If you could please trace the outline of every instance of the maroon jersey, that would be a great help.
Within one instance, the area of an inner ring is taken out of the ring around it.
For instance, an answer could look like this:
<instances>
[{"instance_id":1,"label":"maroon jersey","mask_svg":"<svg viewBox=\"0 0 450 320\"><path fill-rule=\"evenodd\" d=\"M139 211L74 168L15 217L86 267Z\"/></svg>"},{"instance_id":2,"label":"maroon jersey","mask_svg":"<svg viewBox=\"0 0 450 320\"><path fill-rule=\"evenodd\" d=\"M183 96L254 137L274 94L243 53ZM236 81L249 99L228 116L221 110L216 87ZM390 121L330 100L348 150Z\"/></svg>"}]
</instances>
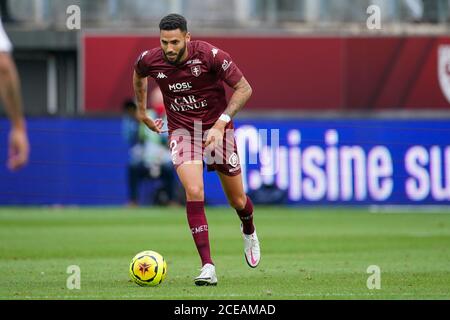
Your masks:
<instances>
[{"instance_id":1,"label":"maroon jersey","mask_svg":"<svg viewBox=\"0 0 450 320\"><path fill-rule=\"evenodd\" d=\"M163 50L158 48L143 52L135 63L135 72L142 77L153 77L158 84L163 94L169 129L171 133L177 129L185 129L190 132L194 132L194 121L201 121L203 131L210 129L227 107L226 95L223 81L232 87L240 81L243 75L231 58L229 54L216 47L204 41L191 41L187 44L188 58L180 65L172 65L165 60Z\"/></svg>"}]
</instances>

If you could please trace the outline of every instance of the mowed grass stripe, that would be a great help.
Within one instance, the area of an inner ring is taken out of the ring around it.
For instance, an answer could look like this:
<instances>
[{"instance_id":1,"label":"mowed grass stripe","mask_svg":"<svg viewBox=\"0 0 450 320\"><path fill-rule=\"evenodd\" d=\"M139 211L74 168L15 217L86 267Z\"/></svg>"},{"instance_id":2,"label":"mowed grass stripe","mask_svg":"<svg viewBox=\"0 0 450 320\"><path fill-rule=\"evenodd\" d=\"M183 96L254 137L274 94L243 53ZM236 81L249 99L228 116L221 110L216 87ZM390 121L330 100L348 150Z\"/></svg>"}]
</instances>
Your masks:
<instances>
[{"instance_id":1,"label":"mowed grass stripe","mask_svg":"<svg viewBox=\"0 0 450 320\"><path fill-rule=\"evenodd\" d=\"M0 296L4 299L449 299L450 293L450 215L429 213L373 214L366 210L348 209L308 209L273 207L258 207L254 215L261 243L263 255L260 267L254 271L247 267L243 256L239 222L234 211L228 208L207 208L212 252L220 282L218 288L195 288L192 279L199 274L200 262L187 225L184 209L151 208L135 209L109 208L0 208ZM127 267L134 254L147 249L161 252L168 262L168 277L163 284L155 288L140 288L129 281ZM366 289L367 267L374 264L381 267L382 290L372 291ZM74 264L81 267L81 290L70 290L66 288L67 267Z\"/></svg>"}]
</instances>

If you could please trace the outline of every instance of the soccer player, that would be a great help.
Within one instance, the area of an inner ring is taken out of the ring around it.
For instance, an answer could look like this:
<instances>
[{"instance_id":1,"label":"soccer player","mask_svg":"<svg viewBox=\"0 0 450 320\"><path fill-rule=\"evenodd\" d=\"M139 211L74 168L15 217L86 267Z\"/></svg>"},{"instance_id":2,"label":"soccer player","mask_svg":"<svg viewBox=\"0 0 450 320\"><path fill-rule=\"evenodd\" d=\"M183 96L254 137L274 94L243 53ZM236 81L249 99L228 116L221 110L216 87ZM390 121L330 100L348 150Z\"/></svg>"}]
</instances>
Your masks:
<instances>
[{"instance_id":1,"label":"soccer player","mask_svg":"<svg viewBox=\"0 0 450 320\"><path fill-rule=\"evenodd\" d=\"M243 107L249 99L252 93L251 87L228 53L204 41L191 41L191 36L187 29L187 23L183 15L171 14L160 20L160 47L142 53L135 64L133 82L138 105L138 118L142 121L154 132L162 133L162 119L149 119L145 111L147 103L147 77L153 77L163 93L169 131L169 143L172 153L172 161L185 191L187 202L186 206L187 218L202 264L201 274L194 281L196 285L217 285L215 266L211 257L207 222L204 205L203 165L206 158L208 171L217 171L224 191L230 204L236 211L241 221L241 230L244 241L244 255L248 265L253 268L257 267L260 261L260 247L253 221L253 204L244 191L240 165L234 136L232 119ZM227 104L223 81L235 91Z\"/></svg>"},{"instance_id":2,"label":"soccer player","mask_svg":"<svg viewBox=\"0 0 450 320\"><path fill-rule=\"evenodd\" d=\"M22 101L20 91L20 83L15 64L10 54L12 46L4 30L0 19L0 96L6 108L7 114L11 122L11 129L9 133L8 159L7 164L8 168L14 171L19 169L25 165L28 161L29 153L29 144L27 135L26 124L22 109Z\"/></svg>"}]
</instances>

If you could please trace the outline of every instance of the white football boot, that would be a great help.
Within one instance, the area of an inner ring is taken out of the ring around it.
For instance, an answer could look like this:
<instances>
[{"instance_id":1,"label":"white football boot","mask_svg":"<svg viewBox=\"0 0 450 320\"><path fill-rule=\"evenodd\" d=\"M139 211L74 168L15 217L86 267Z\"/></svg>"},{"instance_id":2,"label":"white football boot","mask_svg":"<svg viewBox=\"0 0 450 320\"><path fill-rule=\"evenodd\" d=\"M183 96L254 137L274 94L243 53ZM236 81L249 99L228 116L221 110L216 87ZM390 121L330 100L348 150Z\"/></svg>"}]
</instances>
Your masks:
<instances>
[{"instance_id":1,"label":"white football boot","mask_svg":"<svg viewBox=\"0 0 450 320\"><path fill-rule=\"evenodd\" d=\"M215 269L215 266L211 264L206 264L202 267L201 272L201 274L196 278L195 279L195 284L198 286L216 286L218 281L217 280Z\"/></svg>"},{"instance_id":2,"label":"white football boot","mask_svg":"<svg viewBox=\"0 0 450 320\"><path fill-rule=\"evenodd\" d=\"M253 234L249 235L244 234L243 231L242 224L241 226L241 231L243 235L244 243L244 250L245 258L247 263L251 268L255 268L257 267L259 263L261 258L260 249L260 245L256 232L256 228Z\"/></svg>"}]
</instances>

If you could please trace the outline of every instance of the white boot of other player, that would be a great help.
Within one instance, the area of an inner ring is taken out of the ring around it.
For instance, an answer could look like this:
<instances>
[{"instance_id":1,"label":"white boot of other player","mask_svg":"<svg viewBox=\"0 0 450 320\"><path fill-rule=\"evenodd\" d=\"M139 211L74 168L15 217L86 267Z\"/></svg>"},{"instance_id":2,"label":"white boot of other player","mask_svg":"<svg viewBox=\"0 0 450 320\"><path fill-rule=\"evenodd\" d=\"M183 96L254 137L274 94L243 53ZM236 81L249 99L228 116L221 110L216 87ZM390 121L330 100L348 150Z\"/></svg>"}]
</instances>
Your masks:
<instances>
[{"instance_id":1,"label":"white boot of other player","mask_svg":"<svg viewBox=\"0 0 450 320\"><path fill-rule=\"evenodd\" d=\"M196 278L195 279L195 284L198 286L213 286L217 285L217 279L215 270L215 266L211 264L206 264L202 267L201 272L201 274Z\"/></svg>"}]
</instances>

